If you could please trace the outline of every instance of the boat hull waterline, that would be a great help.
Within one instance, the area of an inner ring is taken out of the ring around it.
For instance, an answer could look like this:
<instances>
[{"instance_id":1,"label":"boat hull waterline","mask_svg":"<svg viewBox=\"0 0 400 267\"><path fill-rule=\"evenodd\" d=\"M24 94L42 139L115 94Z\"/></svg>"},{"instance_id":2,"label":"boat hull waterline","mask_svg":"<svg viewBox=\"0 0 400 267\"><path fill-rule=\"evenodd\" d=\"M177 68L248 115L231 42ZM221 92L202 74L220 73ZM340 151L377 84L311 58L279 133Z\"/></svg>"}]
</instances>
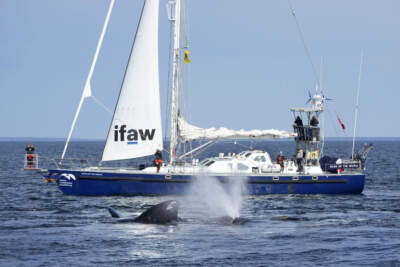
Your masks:
<instances>
[{"instance_id":1,"label":"boat hull waterline","mask_svg":"<svg viewBox=\"0 0 400 267\"><path fill-rule=\"evenodd\" d=\"M133 173L113 172L81 171L59 170L49 170L49 175L46 177L57 178L59 188L65 195L83 195L90 196L113 195L178 195L185 194L189 190L195 179L201 179L207 175L165 174ZM224 186L228 186L235 179L244 179L247 194L254 195L285 194L360 194L363 190L365 182L365 174L354 173L349 174L299 175L270 175L266 176L262 175L239 176L231 177L227 175L208 176L217 180Z\"/></svg>"}]
</instances>

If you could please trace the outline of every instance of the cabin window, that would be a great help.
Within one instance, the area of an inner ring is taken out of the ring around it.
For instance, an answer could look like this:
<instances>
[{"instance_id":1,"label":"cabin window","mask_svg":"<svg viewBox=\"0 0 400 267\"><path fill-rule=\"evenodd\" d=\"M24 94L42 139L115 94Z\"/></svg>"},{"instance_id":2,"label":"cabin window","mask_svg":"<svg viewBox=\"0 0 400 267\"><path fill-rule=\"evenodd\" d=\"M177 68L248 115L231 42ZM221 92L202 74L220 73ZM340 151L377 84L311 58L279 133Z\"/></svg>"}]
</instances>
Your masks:
<instances>
[{"instance_id":1,"label":"cabin window","mask_svg":"<svg viewBox=\"0 0 400 267\"><path fill-rule=\"evenodd\" d=\"M202 161L201 160L200 165L204 165L210 161L207 159L206 159Z\"/></svg>"},{"instance_id":2,"label":"cabin window","mask_svg":"<svg viewBox=\"0 0 400 267\"><path fill-rule=\"evenodd\" d=\"M251 154L251 152L249 152L245 154L245 157L249 157Z\"/></svg>"},{"instance_id":3,"label":"cabin window","mask_svg":"<svg viewBox=\"0 0 400 267\"><path fill-rule=\"evenodd\" d=\"M262 162L266 162L267 160L266 161L265 156L258 156L254 158L254 161Z\"/></svg>"},{"instance_id":4,"label":"cabin window","mask_svg":"<svg viewBox=\"0 0 400 267\"><path fill-rule=\"evenodd\" d=\"M209 166L213 164L215 161L210 161L204 164L205 166Z\"/></svg>"},{"instance_id":5,"label":"cabin window","mask_svg":"<svg viewBox=\"0 0 400 267\"><path fill-rule=\"evenodd\" d=\"M237 165L237 169L243 171L245 171L249 169L250 168L246 165L242 163L238 163Z\"/></svg>"},{"instance_id":6,"label":"cabin window","mask_svg":"<svg viewBox=\"0 0 400 267\"><path fill-rule=\"evenodd\" d=\"M266 162L266 160L265 156L256 156L254 159L254 161L261 162Z\"/></svg>"}]
</instances>

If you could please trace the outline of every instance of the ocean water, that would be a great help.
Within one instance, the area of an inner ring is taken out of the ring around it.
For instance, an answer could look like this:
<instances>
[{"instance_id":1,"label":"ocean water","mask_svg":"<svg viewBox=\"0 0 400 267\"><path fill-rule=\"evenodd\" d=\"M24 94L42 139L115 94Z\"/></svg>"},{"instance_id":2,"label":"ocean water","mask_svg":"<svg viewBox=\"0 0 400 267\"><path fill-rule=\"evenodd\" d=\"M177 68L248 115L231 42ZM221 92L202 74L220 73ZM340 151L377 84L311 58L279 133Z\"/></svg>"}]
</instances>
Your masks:
<instances>
[{"instance_id":1,"label":"ocean water","mask_svg":"<svg viewBox=\"0 0 400 267\"><path fill-rule=\"evenodd\" d=\"M45 184L39 174L22 171L25 142L0 142L0 266L175 266L179 265L192 266L387 266L400 266L400 164L400 141L373 141L374 147L367 161L367 177L364 192L359 195L299 195L241 196L240 216L251 220L243 225L224 225L213 220L213 216L223 215L223 209L214 209L212 214L208 211L214 206L231 204L219 203L222 192L205 189L203 193L210 192L214 195L207 205L193 205L208 197L178 196L146 197L87 197L62 195L55 184ZM111 207L124 215L138 215L152 205L174 198L180 202L180 216L186 220L175 225L152 225L117 223L110 217L105 207ZM99 159L103 146L102 142L72 142L68 157L85 158L94 161ZM268 150L274 158L281 151L290 156L294 153L292 142L263 142L254 144L255 148ZM51 157L59 157L63 147L63 142L36 142L35 146L43 161ZM220 152L239 152L250 144L242 143L237 144L221 143L201 155L206 156ZM329 141L326 145L327 154L350 155L350 142ZM200 194L197 189L192 194ZM124 162L129 165L135 162Z\"/></svg>"}]
</instances>

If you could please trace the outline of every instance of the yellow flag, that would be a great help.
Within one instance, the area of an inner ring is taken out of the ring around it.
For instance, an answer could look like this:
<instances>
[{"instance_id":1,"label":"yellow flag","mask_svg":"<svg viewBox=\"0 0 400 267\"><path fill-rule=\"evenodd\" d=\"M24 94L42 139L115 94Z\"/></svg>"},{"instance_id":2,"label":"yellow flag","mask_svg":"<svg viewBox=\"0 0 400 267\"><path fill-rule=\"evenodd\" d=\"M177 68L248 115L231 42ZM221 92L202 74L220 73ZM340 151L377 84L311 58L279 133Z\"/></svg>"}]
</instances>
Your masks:
<instances>
[{"instance_id":1,"label":"yellow flag","mask_svg":"<svg viewBox=\"0 0 400 267\"><path fill-rule=\"evenodd\" d=\"M184 53L184 63L191 63L191 60L189 58L189 52L190 54L189 50L186 49Z\"/></svg>"}]
</instances>

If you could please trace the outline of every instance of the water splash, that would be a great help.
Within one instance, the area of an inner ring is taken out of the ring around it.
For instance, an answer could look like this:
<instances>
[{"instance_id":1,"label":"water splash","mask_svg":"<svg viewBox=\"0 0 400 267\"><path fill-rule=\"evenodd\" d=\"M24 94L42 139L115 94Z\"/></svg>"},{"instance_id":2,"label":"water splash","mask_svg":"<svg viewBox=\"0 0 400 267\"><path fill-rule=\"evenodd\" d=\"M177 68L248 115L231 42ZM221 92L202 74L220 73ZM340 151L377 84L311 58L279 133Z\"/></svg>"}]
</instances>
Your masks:
<instances>
[{"instance_id":1,"label":"water splash","mask_svg":"<svg viewBox=\"0 0 400 267\"><path fill-rule=\"evenodd\" d=\"M192 212L210 217L227 216L234 218L240 217L240 212L244 196L246 192L246 186L245 188L246 181L245 177L228 177L227 183L221 184L216 177L198 176L193 182L186 195L184 205Z\"/></svg>"}]
</instances>

